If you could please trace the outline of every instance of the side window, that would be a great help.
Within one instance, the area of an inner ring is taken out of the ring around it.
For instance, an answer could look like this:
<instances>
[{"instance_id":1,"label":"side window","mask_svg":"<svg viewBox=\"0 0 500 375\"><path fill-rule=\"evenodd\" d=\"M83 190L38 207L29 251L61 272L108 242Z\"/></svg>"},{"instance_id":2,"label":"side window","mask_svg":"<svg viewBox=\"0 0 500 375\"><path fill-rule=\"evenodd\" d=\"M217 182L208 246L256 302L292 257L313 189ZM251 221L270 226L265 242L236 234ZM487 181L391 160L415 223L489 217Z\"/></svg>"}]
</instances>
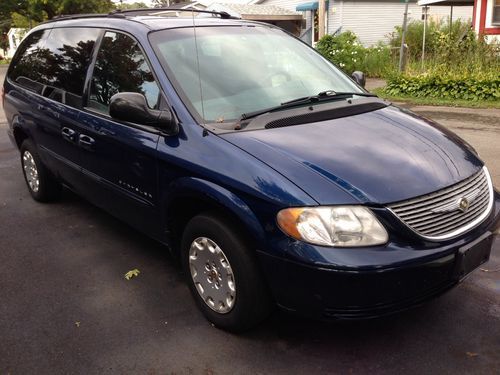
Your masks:
<instances>
[{"instance_id":1,"label":"side window","mask_svg":"<svg viewBox=\"0 0 500 375\"><path fill-rule=\"evenodd\" d=\"M99 29L83 28L63 28L59 29L45 30L33 33L23 42L19 55L21 59L13 62L13 69L9 74L9 78L26 88L51 99L78 108L82 106L83 89L87 70L91 60L93 48L100 31Z\"/></svg>"},{"instance_id":2,"label":"side window","mask_svg":"<svg viewBox=\"0 0 500 375\"><path fill-rule=\"evenodd\" d=\"M11 64L8 74L8 78L12 81L22 86L27 89L41 94L44 85L40 83L42 74L41 71L41 62L39 59L39 54L42 49L47 36L50 32L50 30L42 30L29 34L20 46Z\"/></svg>"},{"instance_id":3,"label":"side window","mask_svg":"<svg viewBox=\"0 0 500 375\"><path fill-rule=\"evenodd\" d=\"M102 41L95 65L91 85L89 102L88 106L101 112L108 113L110 98L115 94L121 92L133 92L142 93L146 98L149 107L153 109L158 108L160 91L146 60L137 42L128 36L120 33L112 32L106 32Z\"/></svg>"},{"instance_id":4,"label":"side window","mask_svg":"<svg viewBox=\"0 0 500 375\"><path fill-rule=\"evenodd\" d=\"M495 0L493 4L492 24L495 25L500 25L500 0Z\"/></svg>"},{"instance_id":5,"label":"side window","mask_svg":"<svg viewBox=\"0 0 500 375\"><path fill-rule=\"evenodd\" d=\"M101 29L89 28L57 28L52 30L43 48L38 52L38 59L41 64L40 68L41 76L40 82L44 84L42 95L49 98L69 105L77 108L81 108L83 91L87 70L92 57L92 52L97 38Z\"/></svg>"}]
</instances>

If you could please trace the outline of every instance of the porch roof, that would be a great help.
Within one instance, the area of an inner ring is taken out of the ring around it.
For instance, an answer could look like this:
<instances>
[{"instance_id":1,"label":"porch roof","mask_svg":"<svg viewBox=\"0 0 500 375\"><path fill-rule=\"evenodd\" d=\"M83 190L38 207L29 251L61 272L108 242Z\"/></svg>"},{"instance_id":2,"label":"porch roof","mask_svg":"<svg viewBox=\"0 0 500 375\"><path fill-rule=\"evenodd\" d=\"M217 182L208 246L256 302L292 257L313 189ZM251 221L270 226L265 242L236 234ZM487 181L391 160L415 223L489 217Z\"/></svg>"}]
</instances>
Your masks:
<instances>
[{"instance_id":1,"label":"porch roof","mask_svg":"<svg viewBox=\"0 0 500 375\"><path fill-rule=\"evenodd\" d=\"M318 1L311 1L313 2L309 2L298 4L296 7L296 11L300 11L317 10L318 8ZM326 1L326 7L328 7L328 1Z\"/></svg>"},{"instance_id":2,"label":"porch roof","mask_svg":"<svg viewBox=\"0 0 500 375\"><path fill-rule=\"evenodd\" d=\"M421 6L431 6L429 5L436 6L470 6L474 5L474 0L421 0L416 3Z\"/></svg>"}]
</instances>

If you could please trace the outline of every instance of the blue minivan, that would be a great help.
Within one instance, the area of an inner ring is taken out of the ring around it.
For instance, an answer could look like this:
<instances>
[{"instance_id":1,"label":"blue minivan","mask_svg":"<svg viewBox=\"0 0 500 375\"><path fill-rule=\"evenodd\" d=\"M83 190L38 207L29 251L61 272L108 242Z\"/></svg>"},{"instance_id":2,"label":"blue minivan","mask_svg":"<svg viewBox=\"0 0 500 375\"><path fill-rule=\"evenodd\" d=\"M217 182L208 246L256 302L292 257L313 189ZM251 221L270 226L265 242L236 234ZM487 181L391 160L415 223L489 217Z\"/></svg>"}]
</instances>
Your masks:
<instances>
[{"instance_id":1,"label":"blue minivan","mask_svg":"<svg viewBox=\"0 0 500 375\"><path fill-rule=\"evenodd\" d=\"M323 319L356 319L380 316L409 308L450 289L489 258L495 231L500 221L500 194L494 188L487 169L473 148L447 129L369 94L363 87L364 76L358 71L350 78L307 45L273 25L235 19L222 12L174 12L160 9L64 17L37 26L24 38L8 70L2 94L10 138L20 150L22 170L33 199L44 203L58 198L63 185L164 244L179 258L195 301L206 317L217 326L235 332L260 323L275 307Z\"/></svg>"}]
</instances>

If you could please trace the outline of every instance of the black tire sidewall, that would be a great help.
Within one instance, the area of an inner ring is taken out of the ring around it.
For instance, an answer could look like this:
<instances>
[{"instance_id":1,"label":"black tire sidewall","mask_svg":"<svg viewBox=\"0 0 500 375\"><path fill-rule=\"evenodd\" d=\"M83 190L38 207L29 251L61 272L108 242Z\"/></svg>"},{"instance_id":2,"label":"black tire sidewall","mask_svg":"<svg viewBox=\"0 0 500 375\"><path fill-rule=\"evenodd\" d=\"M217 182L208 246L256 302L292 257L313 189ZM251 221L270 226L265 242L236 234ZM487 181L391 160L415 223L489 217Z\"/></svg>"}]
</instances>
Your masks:
<instances>
[{"instance_id":1,"label":"black tire sidewall","mask_svg":"<svg viewBox=\"0 0 500 375\"><path fill-rule=\"evenodd\" d=\"M241 231L233 230L227 219L212 213L204 213L193 218L187 225L182 238L181 253L183 267L190 290L198 306L207 319L219 327L236 332L248 329L256 325L269 314L271 304L268 292L252 249ZM231 311L225 314L217 313L207 306L200 296L192 279L189 267L189 251L191 243L198 237L206 237L211 239L221 248L229 262L233 271L236 289L236 295L234 307Z\"/></svg>"},{"instance_id":2,"label":"black tire sidewall","mask_svg":"<svg viewBox=\"0 0 500 375\"><path fill-rule=\"evenodd\" d=\"M61 186L47 169L44 165L39 156L36 146L30 139L26 139L22 144L20 149L21 155L21 163L22 171L26 184L31 195L36 200L42 202L47 202L55 199L60 195ZM35 163L37 170L39 182L39 188L37 192L33 191L29 185L24 168L24 154L27 150L30 153Z\"/></svg>"}]
</instances>

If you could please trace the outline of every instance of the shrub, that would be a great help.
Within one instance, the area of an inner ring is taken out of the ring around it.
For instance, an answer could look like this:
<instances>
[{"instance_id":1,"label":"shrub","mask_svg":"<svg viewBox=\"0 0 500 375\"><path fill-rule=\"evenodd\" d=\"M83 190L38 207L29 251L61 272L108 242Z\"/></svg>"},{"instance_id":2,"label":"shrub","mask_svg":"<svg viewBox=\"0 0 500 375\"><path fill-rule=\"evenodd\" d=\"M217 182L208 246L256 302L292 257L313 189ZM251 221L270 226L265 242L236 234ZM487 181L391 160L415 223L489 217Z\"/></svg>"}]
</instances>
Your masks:
<instances>
[{"instance_id":1,"label":"shrub","mask_svg":"<svg viewBox=\"0 0 500 375\"><path fill-rule=\"evenodd\" d=\"M356 70L360 70L363 65L362 61L366 52L364 47L359 43L357 38L354 33L348 31L335 35L326 35L319 40L316 46L317 50L326 58L335 64L341 69L348 74L350 74Z\"/></svg>"},{"instance_id":2,"label":"shrub","mask_svg":"<svg viewBox=\"0 0 500 375\"><path fill-rule=\"evenodd\" d=\"M484 37L477 36L468 24L458 20L453 23L451 30L448 23L435 23L429 22L429 32L426 44L426 58L423 66L421 62L421 42L423 26L423 21L413 21L408 28L409 61L406 71L402 74L390 74L385 92L393 96L406 96L469 100L473 101L484 100L500 100L500 49L498 44L486 44ZM393 46L401 42L400 29L397 29L391 42Z\"/></svg>"},{"instance_id":3,"label":"shrub","mask_svg":"<svg viewBox=\"0 0 500 375\"><path fill-rule=\"evenodd\" d=\"M474 33L469 22L465 22L459 19L452 23L451 30L449 22L443 21L439 22L428 19L426 35L426 55L429 57L441 51L443 47L446 49L451 46L462 44L464 47L468 47L463 42L473 42L474 38L470 38ZM409 59L420 59L422 54L424 22L419 20L409 21L407 28L407 32L405 38L405 43L408 47ZM389 37L389 45L398 49L401 45L402 31L402 26L396 26L394 32Z\"/></svg>"},{"instance_id":4,"label":"shrub","mask_svg":"<svg viewBox=\"0 0 500 375\"><path fill-rule=\"evenodd\" d=\"M396 69L399 58L398 46L401 41L401 28L397 27L389 45L380 44L369 48L364 48L352 32L345 32L335 36L327 35L318 42L317 49L324 56L349 74L356 70L360 70L370 77L384 77L388 79L388 84L385 90L388 95L471 100L500 100L500 46L496 44L488 44L483 37L477 37L468 23L458 20L453 23L451 30L449 24L429 21L426 42L426 57L424 67L421 61L421 54L423 27L423 21L414 21L409 24L407 38L409 53L406 71L400 75Z\"/></svg>"},{"instance_id":5,"label":"shrub","mask_svg":"<svg viewBox=\"0 0 500 375\"><path fill-rule=\"evenodd\" d=\"M483 100L500 100L500 75L497 73L477 74L473 75L467 74L445 74L434 72L424 74L414 75L403 74L391 76L384 91L391 96L402 96L423 97L470 100L474 101Z\"/></svg>"},{"instance_id":6,"label":"shrub","mask_svg":"<svg viewBox=\"0 0 500 375\"><path fill-rule=\"evenodd\" d=\"M377 46L371 47L366 49L360 66L359 70L363 71L368 77L384 77L390 74L395 71L396 65L396 61L395 56L391 52L391 48L383 43L379 43Z\"/></svg>"},{"instance_id":7,"label":"shrub","mask_svg":"<svg viewBox=\"0 0 500 375\"><path fill-rule=\"evenodd\" d=\"M472 29L469 23L458 20L452 23L451 31L449 22L439 22L429 21L426 37L426 59L425 64L431 67L437 64L447 64L450 68L454 69L458 66L462 66L466 65L475 67L473 69L482 68L481 63L486 66L493 62L498 61L498 50L494 45L490 45L486 43L483 37L478 37ZM405 42L408 47L408 58L410 63L420 61L422 54L423 21L411 21L408 26ZM401 27L397 26L391 36L389 44L394 48L399 48L401 41Z\"/></svg>"}]
</instances>

